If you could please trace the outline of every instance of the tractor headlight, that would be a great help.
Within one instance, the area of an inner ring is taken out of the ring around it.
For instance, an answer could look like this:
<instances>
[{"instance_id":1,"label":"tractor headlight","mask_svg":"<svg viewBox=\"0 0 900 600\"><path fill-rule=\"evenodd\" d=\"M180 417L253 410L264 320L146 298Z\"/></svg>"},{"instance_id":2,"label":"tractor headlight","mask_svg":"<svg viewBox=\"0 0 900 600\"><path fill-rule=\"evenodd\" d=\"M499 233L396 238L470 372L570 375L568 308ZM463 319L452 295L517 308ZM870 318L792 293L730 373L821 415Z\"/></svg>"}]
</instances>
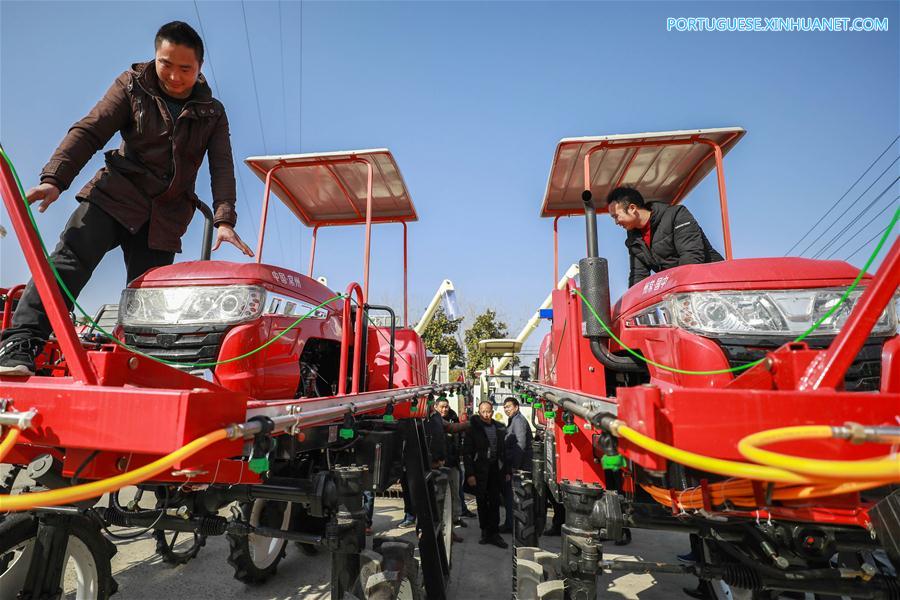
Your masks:
<instances>
[{"instance_id":1,"label":"tractor headlight","mask_svg":"<svg viewBox=\"0 0 900 600\"><path fill-rule=\"evenodd\" d=\"M215 324L231 324L253 319L261 315L267 292L260 286L205 286L203 287L182 287L127 289L123 291L119 307L119 322L124 326L149 325Z\"/></svg>"},{"instance_id":2,"label":"tractor headlight","mask_svg":"<svg viewBox=\"0 0 900 600\"><path fill-rule=\"evenodd\" d=\"M740 335L776 335L797 336L805 332L837 305L846 289L832 289L696 292L675 294L626 321L626 326L676 326L709 336ZM834 335L842 328L854 306L862 294L862 290L856 289L811 335ZM897 314L896 302L890 302L872 329L871 335L892 335L896 332Z\"/></svg>"}]
</instances>

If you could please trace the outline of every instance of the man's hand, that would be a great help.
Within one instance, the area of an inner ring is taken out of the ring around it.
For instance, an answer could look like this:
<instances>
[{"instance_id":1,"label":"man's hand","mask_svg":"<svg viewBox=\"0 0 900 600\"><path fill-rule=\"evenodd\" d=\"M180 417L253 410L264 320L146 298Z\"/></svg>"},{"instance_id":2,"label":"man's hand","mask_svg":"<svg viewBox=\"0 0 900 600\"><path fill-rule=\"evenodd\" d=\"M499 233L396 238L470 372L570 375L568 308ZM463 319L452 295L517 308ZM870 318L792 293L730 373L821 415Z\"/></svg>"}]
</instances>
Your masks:
<instances>
[{"instance_id":1,"label":"man's hand","mask_svg":"<svg viewBox=\"0 0 900 600\"><path fill-rule=\"evenodd\" d=\"M32 188L26 193L26 200L29 204L33 204L36 200L42 200L37 210L42 213L54 202L59 198L61 192L57 187L49 183L42 183Z\"/></svg>"},{"instance_id":2,"label":"man's hand","mask_svg":"<svg viewBox=\"0 0 900 600\"><path fill-rule=\"evenodd\" d=\"M218 249L223 241L232 244L240 250L245 255L252 258L254 255L253 251L245 244L234 230L232 226L226 223L220 223L217 227L216 241L212 249L214 251Z\"/></svg>"},{"instance_id":3,"label":"man's hand","mask_svg":"<svg viewBox=\"0 0 900 600\"><path fill-rule=\"evenodd\" d=\"M476 487L476 479L474 475L469 475L466 480L468 485L471 487Z\"/></svg>"}]
</instances>

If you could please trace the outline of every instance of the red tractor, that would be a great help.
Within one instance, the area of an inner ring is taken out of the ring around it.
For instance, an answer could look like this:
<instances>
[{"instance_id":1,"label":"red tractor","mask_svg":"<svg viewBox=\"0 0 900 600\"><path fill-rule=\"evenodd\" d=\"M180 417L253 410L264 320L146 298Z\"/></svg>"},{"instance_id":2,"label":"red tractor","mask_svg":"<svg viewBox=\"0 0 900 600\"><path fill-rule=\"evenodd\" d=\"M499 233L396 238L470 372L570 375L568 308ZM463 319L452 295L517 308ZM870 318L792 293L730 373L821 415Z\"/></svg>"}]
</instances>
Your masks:
<instances>
[{"instance_id":1,"label":"red tractor","mask_svg":"<svg viewBox=\"0 0 900 600\"><path fill-rule=\"evenodd\" d=\"M551 331L542 342L534 382L518 382L522 397L538 406L533 471L515 476L515 592L520 600L540 598L594 599L601 572L678 572L695 574L708 597L770 599L785 593L877 599L900 599L900 456L900 347L894 301L900 275L900 242L890 234L900 210L886 230L887 255L874 277L843 262L789 258L732 259L722 158L746 133L741 128L730 128L563 139L557 146L540 215L554 218L554 255L559 218L585 216L588 256L580 261L580 280L552 293ZM605 211L608 192L621 185L636 187L647 199L679 204L714 167L717 171L726 261L675 267L638 282L611 306L606 259L599 257L595 213ZM692 534L695 565L604 561L601 541L625 542L633 529L668 529ZM559 555L539 550L549 496L566 513Z\"/></svg>"},{"instance_id":2,"label":"red tractor","mask_svg":"<svg viewBox=\"0 0 900 600\"><path fill-rule=\"evenodd\" d=\"M406 228L418 216L390 151L379 150L249 158L246 162L266 183L255 263L202 260L154 269L131 283L122 293L115 332L93 324L89 335L79 335L68 314L9 165L3 161L0 190L55 332L47 351L52 358L33 378L0 378L0 462L12 466L0 487L0 599L58 597L64 571L74 563L77 598L105 598L117 591L109 561L116 548L101 534L112 526L141 527L155 535L163 561L178 564L194 558L208 535L227 535L235 578L257 584L273 576L289 542L332 552L332 598L370 598L388 593L443 598L449 572L451 514L445 474L432 470L422 421L433 395L463 391L461 384L437 385L427 381L424 342L407 324L405 304L401 325L390 307L368 304L371 224L401 223L404 237L404 291L406 287ZM365 225L363 284L351 283L342 295L313 278L315 237L320 227ZM420 561L414 558L412 544L376 537L374 550L366 550L364 492L382 492L403 475L418 513ZM314 234L309 271L306 275L262 262L269 199L273 191ZM27 467L27 475L44 491L10 494L17 473ZM118 493L125 485L138 485L137 497L127 503ZM4 326L19 292L14 287L7 295ZM389 326L370 325L374 312L387 312ZM98 496L110 493L109 506L96 505ZM144 495L152 496L153 507L140 506ZM176 547L178 534L194 541ZM221 512L231 504L231 517Z\"/></svg>"}]
</instances>

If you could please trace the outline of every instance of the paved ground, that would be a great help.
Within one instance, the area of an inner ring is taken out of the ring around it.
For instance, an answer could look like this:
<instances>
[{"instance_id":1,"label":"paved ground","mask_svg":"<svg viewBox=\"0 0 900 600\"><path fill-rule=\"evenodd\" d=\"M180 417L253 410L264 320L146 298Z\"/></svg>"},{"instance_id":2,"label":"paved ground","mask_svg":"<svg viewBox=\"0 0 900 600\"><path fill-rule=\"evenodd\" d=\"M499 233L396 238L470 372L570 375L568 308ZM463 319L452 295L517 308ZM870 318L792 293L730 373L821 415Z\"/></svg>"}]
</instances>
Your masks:
<instances>
[{"instance_id":1,"label":"paved ground","mask_svg":"<svg viewBox=\"0 0 900 600\"><path fill-rule=\"evenodd\" d=\"M291 543L274 579L258 586L248 586L234 579L232 567L227 564L228 544L224 536L210 538L198 557L184 566L172 567L164 564L155 553L155 541L147 535L134 540L116 542L118 552L111 565L120 590L116 598L141 600L210 599L232 598L242 600L330 599L330 556L326 553L309 557ZM448 592L449 600L509 599L511 587L511 551L478 544L479 532L476 519L468 519L469 527L455 529L465 540L453 547L451 580ZM662 575L658 576L626 574L602 579L609 586L599 594L601 598L652 600L687 598L680 590L685 586L692 586L695 580L682 575ZM634 530L632 544L622 547L607 545L605 557L650 561L672 561L675 555L686 551L688 544L686 535L668 532L655 532ZM414 530L396 528L402 518L402 501L398 499L377 498L374 528L376 534L401 537L415 542ZM541 546L558 553L560 538L542 537ZM511 543L510 536L505 534L504 539ZM475 510L474 502L470 502L470 509Z\"/></svg>"},{"instance_id":2,"label":"paved ground","mask_svg":"<svg viewBox=\"0 0 900 600\"><path fill-rule=\"evenodd\" d=\"M223 537L211 538L198 557L186 565L173 568L162 563L155 555L153 541L145 538L136 541L118 542L119 552L113 562L113 569L120 588L118 597L131 599L220 598L283 600L298 598L313 600L330 598L329 583L330 560L327 554L309 557L291 544L276 577L261 586L247 586L233 579L231 567L227 563L227 542ZM468 528L455 530L466 539L453 547L453 565L448 597L455 600L500 599L510 598L511 562L510 551L478 544L477 519L470 519ZM610 585L601 597L648 600L684 597L680 587L692 584L691 578L681 576L628 575L605 579ZM627 557L640 560L667 561L687 548L687 536L672 533L635 531L633 544L625 547L610 546L609 558ZM382 535L401 536L414 542L413 530L396 528L402 517L401 500L377 498L375 515L375 533ZM559 551L559 538L542 538L542 544L547 550Z\"/></svg>"}]
</instances>

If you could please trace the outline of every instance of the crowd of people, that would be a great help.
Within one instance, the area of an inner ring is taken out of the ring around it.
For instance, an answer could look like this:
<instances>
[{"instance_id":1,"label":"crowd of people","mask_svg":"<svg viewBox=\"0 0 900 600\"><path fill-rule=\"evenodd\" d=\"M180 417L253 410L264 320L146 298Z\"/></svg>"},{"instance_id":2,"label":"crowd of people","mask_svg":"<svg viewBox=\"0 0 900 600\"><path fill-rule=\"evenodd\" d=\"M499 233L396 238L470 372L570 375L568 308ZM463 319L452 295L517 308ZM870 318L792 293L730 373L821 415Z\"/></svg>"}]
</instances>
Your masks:
<instances>
[{"instance_id":1,"label":"crowd of people","mask_svg":"<svg viewBox=\"0 0 900 600\"><path fill-rule=\"evenodd\" d=\"M469 527L465 519L477 517L480 530L479 544L490 544L505 549L509 545L500 534L512 532L513 519L512 473L517 470L530 471L532 459L532 430L526 418L520 413L518 401L514 398L507 398L503 407L507 418L506 423L495 417L493 402L481 401L474 416L463 412L462 418L452 407L446 396L440 396L434 403L425 425L425 429L433 469L444 468L449 480L454 527L462 528ZM401 529L416 525L416 516L406 480L401 480L404 504L404 517L400 524ZM475 496L477 513L473 513L466 504L466 493ZM463 538L456 531L452 533L454 542L462 542ZM501 527L500 508L504 507L504 522Z\"/></svg>"}]
</instances>

